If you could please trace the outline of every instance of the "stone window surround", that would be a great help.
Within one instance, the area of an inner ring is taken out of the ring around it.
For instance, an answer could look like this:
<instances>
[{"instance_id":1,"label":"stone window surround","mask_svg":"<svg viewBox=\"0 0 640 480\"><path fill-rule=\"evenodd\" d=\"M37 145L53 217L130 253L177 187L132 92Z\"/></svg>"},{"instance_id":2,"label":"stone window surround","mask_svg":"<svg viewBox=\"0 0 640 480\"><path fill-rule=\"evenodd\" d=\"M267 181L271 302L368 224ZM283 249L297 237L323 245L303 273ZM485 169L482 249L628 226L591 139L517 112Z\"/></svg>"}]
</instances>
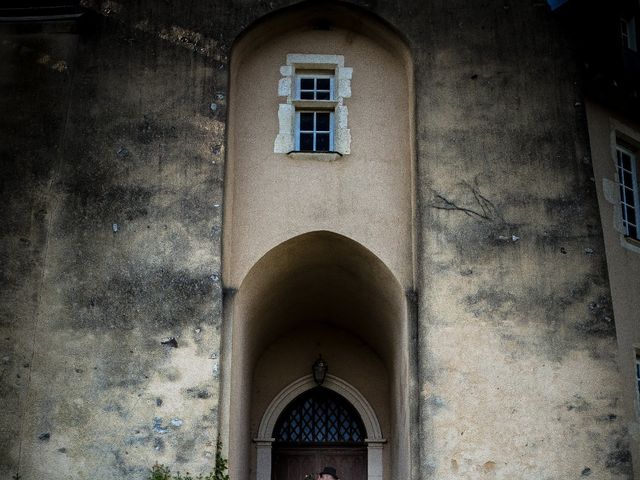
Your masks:
<instances>
[{"instance_id":1,"label":"stone window surround","mask_svg":"<svg viewBox=\"0 0 640 480\"><path fill-rule=\"evenodd\" d=\"M367 437L364 441L367 445L367 480L383 480L383 449L387 439L383 438L378 419L372 407L357 389L347 382L333 375L328 374L322 386L341 395L354 406L360 415L365 426ZM261 420L257 436L254 440L256 447L257 459L256 480L271 480L272 464L272 445L275 440L272 436L278 418L291 401L304 392L316 387L313 377L309 374L293 382L278 393L267 408Z\"/></svg>"},{"instance_id":2,"label":"stone window surround","mask_svg":"<svg viewBox=\"0 0 640 480\"><path fill-rule=\"evenodd\" d=\"M636 416L640 419L640 347L637 347L634 349L635 353L635 379L636 383L635 388L636 392Z\"/></svg>"},{"instance_id":3,"label":"stone window surround","mask_svg":"<svg viewBox=\"0 0 640 480\"><path fill-rule=\"evenodd\" d=\"M279 127L279 132L274 143L274 153L280 153L291 154L296 157L326 160L335 160L341 155L350 154L351 136L348 126L348 109L343 100L351 97L351 88L352 68L344 66L344 55L296 54L288 54L286 58L286 65L280 67L281 78L278 85L278 96L286 98L286 103L280 103L278 111ZM311 153L307 152L295 152L295 135L296 107L309 102L295 98L296 71L301 69L324 70L334 75L334 89L335 99L315 102L326 102L326 107L334 110L334 127L333 148L335 152L315 152Z\"/></svg>"},{"instance_id":4,"label":"stone window surround","mask_svg":"<svg viewBox=\"0 0 640 480\"><path fill-rule=\"evenodd\" d=\"M639 147L637 151L640 151L640 133L613 119L610 119L610 156L612 163L613 179L607 178L603 178L602 183L604 198L613 205L613 227L619 234L621 246L630 251L640 254L640 241L629 237L625 235L625 229L622 220L622 210L619 189L619 184L617 180L617 152L616 147L622 142Z\"/></svg>"}]
</instances>

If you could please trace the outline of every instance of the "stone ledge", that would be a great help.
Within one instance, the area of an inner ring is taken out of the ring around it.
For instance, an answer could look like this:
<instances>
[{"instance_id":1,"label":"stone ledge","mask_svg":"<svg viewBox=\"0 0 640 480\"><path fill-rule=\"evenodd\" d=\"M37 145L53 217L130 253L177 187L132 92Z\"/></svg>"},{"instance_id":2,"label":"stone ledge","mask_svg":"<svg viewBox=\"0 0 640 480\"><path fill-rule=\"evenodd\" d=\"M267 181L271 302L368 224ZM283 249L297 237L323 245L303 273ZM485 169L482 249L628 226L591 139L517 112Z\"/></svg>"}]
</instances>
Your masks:
<instances>
[{"instance_id":1,"label":"stone ledge","mask_svg":"<svg viewBox=\"0 0 640 480\"><path fill-rule=\"evenodd\" d=\"M295 160L305 160L318 161L331 162L340 159L343 155L337 152L310 152L292 151L287 153L287 156Z\"/></svg>"}]
</instances>

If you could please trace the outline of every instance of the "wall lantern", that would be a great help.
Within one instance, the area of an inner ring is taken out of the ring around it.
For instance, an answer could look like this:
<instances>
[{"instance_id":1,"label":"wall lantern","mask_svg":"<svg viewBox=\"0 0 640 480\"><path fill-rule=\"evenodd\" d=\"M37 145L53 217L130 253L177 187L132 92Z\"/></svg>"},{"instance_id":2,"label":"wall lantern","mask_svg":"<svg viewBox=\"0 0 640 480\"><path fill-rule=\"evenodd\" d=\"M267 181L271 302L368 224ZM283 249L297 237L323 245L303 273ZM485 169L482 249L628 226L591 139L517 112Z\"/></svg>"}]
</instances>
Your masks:
<instances>
[{"instance_id":1,"label":"wall lantern","mask_svg":"<svg viewBox=\"0 0 640 480\"><path fill-rule=\"evenodd\" d=\"M317 360L313 363L312 370L313 376L315 383L319 386L321 386L325 379L326 375L328 371L328 364L319 356Z\"/></svg>"}]
</instances>

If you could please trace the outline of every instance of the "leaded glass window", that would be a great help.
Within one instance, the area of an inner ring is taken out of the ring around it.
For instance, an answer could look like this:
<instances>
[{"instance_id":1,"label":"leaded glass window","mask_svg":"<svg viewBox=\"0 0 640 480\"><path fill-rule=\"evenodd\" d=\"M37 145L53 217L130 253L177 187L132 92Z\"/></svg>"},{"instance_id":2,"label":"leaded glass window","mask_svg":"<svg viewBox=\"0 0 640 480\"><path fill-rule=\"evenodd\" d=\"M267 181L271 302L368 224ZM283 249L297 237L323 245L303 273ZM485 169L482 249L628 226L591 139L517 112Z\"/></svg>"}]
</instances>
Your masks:
<instances>
[{"instance_id":1,"label":"leaded glass window","mask_svg":"<svg viewBox=\"0 0 640 480\"><path fill-rule=\"evenodd\" d=\"M340 395L325 388L317 387L300 395L282 412L275 426L274 433L275 442L303 444L326 443L364 443L365 429L359 414L351 404Z\"/></svg>"}]
</instances>

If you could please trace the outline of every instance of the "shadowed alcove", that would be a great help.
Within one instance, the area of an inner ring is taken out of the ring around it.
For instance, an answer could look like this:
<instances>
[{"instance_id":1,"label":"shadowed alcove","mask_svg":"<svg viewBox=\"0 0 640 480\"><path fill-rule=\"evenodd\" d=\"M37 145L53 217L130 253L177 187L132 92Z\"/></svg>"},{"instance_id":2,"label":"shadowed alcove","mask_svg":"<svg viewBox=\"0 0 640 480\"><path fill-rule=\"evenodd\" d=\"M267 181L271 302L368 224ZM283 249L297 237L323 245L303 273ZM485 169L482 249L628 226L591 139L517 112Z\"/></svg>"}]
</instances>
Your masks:
<instances>
[{"instance_id":1,"label":"shadowed alcove","mask_svg":"<svg viewBox=\"0 0 640 480\"><path fill-rule=\"evenodd\" d=\"M233 300L233 340L230 425L230 454L232 469L237 478L256 478L244 466L260 469L252 440L265 441L269 438L259 438L259 427L265 413L276 396L293 383L309 376L313 362L320 353L329 364L329 371L336 382L344 382L371 407L382 432L366 431L367 438L377 436L376 441L383 450L382 458L384 478L395 477L394 471L402 472L399 463L405 463L399 456L406 451L407 423L406 393L407 389L406 306L404 291L387 267L374 255L360 244L343 236L328 231L317 231L298 236L277 246L260 259L246 277Z\"/></svg>"}]
</instances>

